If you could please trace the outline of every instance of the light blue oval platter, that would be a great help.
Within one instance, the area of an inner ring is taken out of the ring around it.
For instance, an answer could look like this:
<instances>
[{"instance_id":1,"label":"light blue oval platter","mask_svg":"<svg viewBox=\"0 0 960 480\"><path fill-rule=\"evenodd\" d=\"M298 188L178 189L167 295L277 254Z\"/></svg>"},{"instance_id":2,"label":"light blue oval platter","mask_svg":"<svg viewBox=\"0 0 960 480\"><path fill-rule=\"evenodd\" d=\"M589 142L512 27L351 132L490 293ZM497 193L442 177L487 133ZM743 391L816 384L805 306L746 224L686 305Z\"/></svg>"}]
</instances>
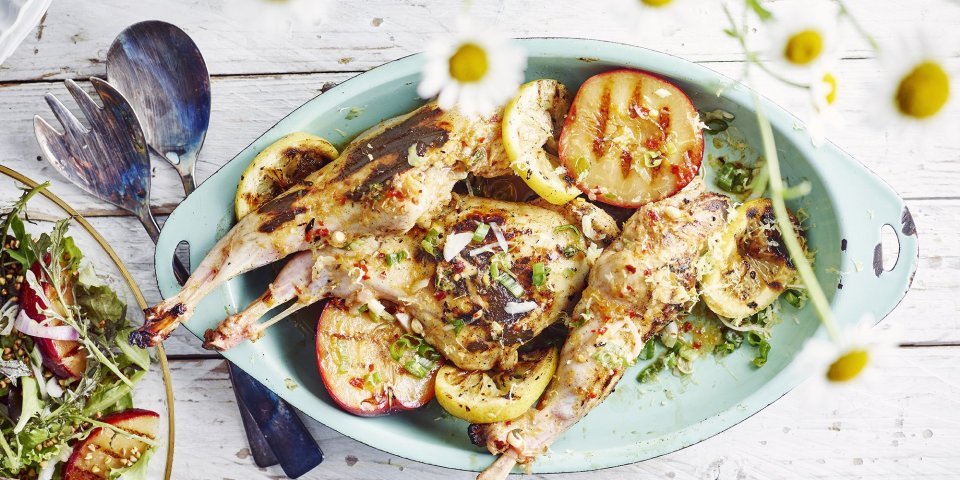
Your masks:
<instances>
[{"instance_id":1,"label":"light blue oval platter","mask_svg":"<svg viewBox=\"0 0 960 480\"><path fill-rule=\"evenodd\" d=\"M779 398L804 379L788 367L807 338L824 333L809 305L775 327L768 364L758 370L749 363L753 354L748 347L720 360L709 357L695 362L694 382L663 374L656 384L640 384L634 379L642 364L632 367L608 399L571 430L534 467L535 472L583 471L642 461L695 444L741 422ZM809 179L812 192L792 205L809 213L808 241L816 256L816 269L842 325L853 325L868 313L879 322L906 294L917 265L918 243L910 213L898 195L877 176L830 143L814 148L796 118L764 99L761 106L772 122L785 176L793 183ZM415 93L423 56L414 55L384 65L350 79L301 106L261 136L204 183L171 214L162 231L156 252L157 278L162 295L169 296L180 290L170 267L172 253L180 241L190 242L193 266L234 223L233 200L240 174L259 151L284 135L296 131L309 131L344 146L352 137L380 121L410 111L424 102ZM494 459L468 441L465 422L448 416L434 402L418 411L377 418L358 418L339 409L327 395L316 369L313 333L316 310L271 328L259 342L242 344L224 355L315 420L375 448L423 463L468 470L482 470ZM751 146L760 147L750 90L702 66L667 55L631 46L588 39L521 39L529 56L528 79L555 78L574 90L589 76L617 67L633 67L657 73L678 83L702 112L721 108L737 116L733 124ZM262 293L278 267L271 265L234 280L206 299L186 326L197 336ZM899 258L891 270L884 270L880 261L881 226L892 225L899 243ZM707 137L705 165L710 157L744 155ZM299 385L288 389L287 378Z\"/></svg>"}]
</instances>

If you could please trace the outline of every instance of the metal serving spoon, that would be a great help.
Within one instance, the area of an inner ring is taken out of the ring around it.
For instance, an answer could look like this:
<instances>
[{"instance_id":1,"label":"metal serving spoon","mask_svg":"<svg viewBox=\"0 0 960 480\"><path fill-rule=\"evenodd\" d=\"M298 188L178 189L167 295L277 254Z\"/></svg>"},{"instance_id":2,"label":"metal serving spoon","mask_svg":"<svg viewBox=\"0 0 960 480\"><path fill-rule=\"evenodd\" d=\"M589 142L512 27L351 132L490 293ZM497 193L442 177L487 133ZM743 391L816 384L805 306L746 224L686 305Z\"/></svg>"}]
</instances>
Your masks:
<instances>
[{"instance_id":1,"label":"metal serving spoon","mask_svg":"<svg viewBox=\"0 0 960 480\"><path fill-rule=\"evenodd\" d=\"M192 193L196 186L194 174L195 164L207 131L211 107L209 75L203 57L193 40L178 27L161 21L147 21L132 25L120 33L107 53L107 77L130 101L139 116L150 149L175 167L179 174L186 194ZM323 461L322 452L290 405L228 361L228 367L247 437L256 464L262 468L279 463L288 476L296 478Z\"/></svg>"},{"instance_id":2,"label":"metal serving spoon","mask_svg":"<svg viewBox=\"0 0 960 480\"><path fill-rule=\"evenodd\" d=\"M190 37L176 26L161 21L148 21L135 24L123 30L113 42L107 54L107 80L124 94L138 114L148 144L153 153L171 163L179 173L187 196L195 189L194 171L196 162L208 128L211 105L211 95L208 71L200 51Z\"/></svg>"}]
</instances>

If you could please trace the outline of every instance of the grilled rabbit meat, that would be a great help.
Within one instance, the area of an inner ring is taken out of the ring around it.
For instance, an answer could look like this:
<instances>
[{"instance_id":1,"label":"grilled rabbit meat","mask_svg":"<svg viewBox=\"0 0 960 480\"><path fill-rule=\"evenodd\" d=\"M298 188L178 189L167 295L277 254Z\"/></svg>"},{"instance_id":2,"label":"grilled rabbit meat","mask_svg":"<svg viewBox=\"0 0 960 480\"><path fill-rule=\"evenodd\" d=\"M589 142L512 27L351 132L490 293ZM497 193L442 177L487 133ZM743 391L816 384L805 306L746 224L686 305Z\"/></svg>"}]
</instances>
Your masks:
<instances>
[{"instance_id":1,"label":"grilled rabbit meat","mask_svg":"<svg viewBox=\"0 0 960 480\"><path fill-rule=\"evenodd\" d=\"M428 229L416 228L407 234L381 238L369 237L350 243L349 249L326 246L316 251L313 258L303 252L288 263L267 292L244 311L230 317L205 335L208 348L226 349L248 338L256 338L264 329L254 322L273 306L297 298L291 309L298 309L329 295L369 305L384 299L399 306L403 313L412 317L413 329L460 368L480 370L510 366L516 359L516 350L561 316L585 284L589 267L583 239L577 234L562 233L574 224L579 231L587 223L592 239L604 245L617 236L617 224L602 210L580 199L567 208L550 209L477 197L456 198ZM459 234L472 234L480 223L499 225L509 249L504 253L492 231L481 242L472 242L448 262L441 257L446 243ZM422 250L421 243L430 229L440 233L436 242L437 258ZM547 274L542 285L533 285L533 266L541 262ZM518 296L508 290L505 279L497 281L498 274L514 278L522 291ZM509 313L510 308L529 301L537 304L531 311ZM400 261L386 256L403 252Z\"/></svg>"},{"instance_id":2,"label":"grilled rabbit meat","mask_svg":"<svg viewBox=\"0 0 960 480\"><path fill-rule=\"evenodd\" d=\"M500 141L500 114L487 118L469 118L452 111L442 111L432 102L408 114L382 123L355 139L337 159L255 212L246 216L217 243L178 294L145 310L146 324L130 334L130 343L141 346L154 345L166 338L180 323L189 319L200 300L224 282L238 275L296 252L359 236L403 234L420 220L432 218L450 199L453 185L471 172L481 175L504 175L511 171Z\"/></svg>"},{"instance_id":3,"label":"grilled rabbit meat","mask_svg":"<svg viewBox=\"0 0 960 480\"><path fill-rule=\"evenodd\" d=\"M665 325L685 315L697 300L698 259L707 247L708 241L723 228L729 205L728 197L704 192L702 180L696 179L677 195L642 207L627 222L620 238L605 250L591 270L588 285L574 312L574 318L583 320L583 324L572 331L562 350L558 370L538 404L523 416L508 422L470 426L472 441L502 456L478 478L505 478L516 462L527 464L543 453L555 440L606 398L629 365L637 358L645 342Z\"/></svg>"}]
</instances>

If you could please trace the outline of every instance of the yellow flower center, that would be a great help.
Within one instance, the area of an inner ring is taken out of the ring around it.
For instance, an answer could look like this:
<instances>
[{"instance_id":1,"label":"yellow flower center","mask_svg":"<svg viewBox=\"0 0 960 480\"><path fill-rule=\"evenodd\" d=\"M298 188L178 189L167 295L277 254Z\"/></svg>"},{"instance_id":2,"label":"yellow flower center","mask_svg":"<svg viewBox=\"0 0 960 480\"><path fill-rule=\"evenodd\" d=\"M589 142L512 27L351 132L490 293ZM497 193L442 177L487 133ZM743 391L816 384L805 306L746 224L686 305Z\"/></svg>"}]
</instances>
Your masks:
<instances>
[{"instance_id":1,"label":"yellow flower center","mask_svg":"<svg viewBox=\"0 0 960 480\"><path fill-rule=\"evenodd\" d=\"M797 65L806 65L812 62L818 58L822 52L823 48L823 38L819 32L812 29L807 29L799 32L790 37L787 42L784 52L785 58L790 62Z\"/></svg>"},{"instance_id":2,"label":"yellow flower center","mask_svg":"<svg viewBox=\"0 0 960 480\"><path fill-rule=\"evenodd\" d=\"M462 83L470 83L479 81L485 76L488 70L488 63L487 52L481 47L472 43L463 43L449 59L449 72L451 77L455 80Z\"/></svg>"},{"instance_id":3,"label":"yellow flower center","mask_svg":"<svg viewBox=\"0 0 960 480\"><path fill-rule=\"evenodd\" d=\"M838 85L836 77L831 73L827 73L823 76L822 80L828 87L825 97L825 99L828 105L833 105L835 102L837 97Z\"/></svg>"},{"instance_id":4,"label":"yellow flower center","mask_svg":"<svg viewBox=\"0 0 960 480\"><path fill-rule=\"evenodd\" d=\"M640 0L640 3L646 6L651 7L662 7L670 4L673 0Z\"/></svg>"},{"instance_id":5,"label":"yellow flower center","mask_svg":"<svg viewBox=\"0 0 960 480\"><path fill-rule=\"evenodd\" d=\"M913 70L902 78L896 91L895 100L898 110L905 115L921 119L927 118L935 115L944 107L949 97L950 83L948 75L938 63L931 61L925 61L916 66Z\"/></svg>"},{"instance_id":6,"label":"yellow flower center","mask_svg":"<svg viewBox=\"0 0 960 480\"><path fill-rule=\"evenodd\" d=\"M826 375L828 380L832 382L845 382L853 380L861 374L869 362L869 351L862 349L857 349L846 352L830 365Z\"/></svg>"}]
</instances>

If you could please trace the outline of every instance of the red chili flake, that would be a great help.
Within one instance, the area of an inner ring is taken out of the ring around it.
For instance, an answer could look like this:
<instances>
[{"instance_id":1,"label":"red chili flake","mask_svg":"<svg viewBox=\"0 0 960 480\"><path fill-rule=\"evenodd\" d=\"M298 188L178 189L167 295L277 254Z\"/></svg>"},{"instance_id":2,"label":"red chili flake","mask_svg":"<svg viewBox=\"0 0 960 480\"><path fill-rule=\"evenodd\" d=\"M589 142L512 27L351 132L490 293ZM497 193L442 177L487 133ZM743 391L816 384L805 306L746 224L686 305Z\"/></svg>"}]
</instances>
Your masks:
<instances>
[{"instance_id":1,"label":"red chili flake","mask_svg":"<svg viewBox=\"0 0 960 480\"><path fill-rule=\"evenodd\" d=\"M384 260L386 256L387 255L383 252L378 252L377 258L381 260Z\"/></svg>"},{"instance_id":2,"label":"red chili flake","mask_svg":"<svg viewBox=\"0 0 960 480\"><path fill-rule=\"evenodd\" d=\"M386 192L385 195L386 198L391 199L403 200L407 197L402 190L398 189L391 189Z\"/></svg>"},{"instance_id":3,"label":"red chili flake","mask_svg":"<svg viewBox=\"0 0 960 480\"><path fill-rule=\"evenodd\" d=\"M669 107L662 107L660 111L659 118L659 125L665 134L666 134L669 129L671 125L671 120L670 111Z\"/></svg>"},{"instance_id":4,"label":"red chili flake","mask_svg":"<svg viewBox=\"0 0 960 480\"><path fill-rule=\"evenodd\" d=\"M374 365L372 364L371 363L368 367L368 371L373 372L375 369Z\"/></svg>"},{"instance_id":5,"label":"red chili flake","mask_svg":"<svg viewBox=\"0 0 960 480\"><path fill-rule=\"evenodd\" d=\"M593 392L590 392L588 395L589 398L593 399L598 397L597 393Z\"/></svg>"},{"instance_id":6,"label":"red chili flake","mask_svg":"<svg viewBox=\"0 0 960 480\"><path fill-rule=\"evenodd\" d=\"M660 220L659 216L656 211L651 209L647 211L647 215L649 219L655 222L659 221Z\"/></svg>"},{"instance_id":7,"label":"red chili flake","mask_svg":"<svg viewBox=\"0 0 960 480\"><path fill-rule=\"evenodd\" d=\"M686 332L690 332L694 326L688 321L683 324L683 331Z\"/></svg>"},{"instance_id":8,"label":"red chili flake","mask_svg":"<svg viewBox=\"0 0 960 480\"><path fill-rule=\"evenodd\" d=\"M461 273L464 271L465 267L464 263L460 261L456 261L452 263L454 273Z\"/></svg>"},{"instance_id":9,"label":"red chili flake","mask_svg":"<svg viewBox=\"0 0 960 480\"><path fill-rule=\"evenodd\" d=\"M634 288L632 286L628 285L626 285L625 289L629 292L634 292Z\"/></svg>"},{"instance_id":10,"label":"red chili flake","mask_svg":"<svg viewBox=\"0 0 960 480\"><path fill-rule=\"evenodd\" d=\"M364 272L364 274L362 278L364 280L369 280L370 278L367 265L364 263L358 262L354 264L354 266L360 269Z\"/></svg>"},{"instance_id":11,"label":"red chili flake","mask_svg":"<svg viewBox=\"0 0 960 480\"><path fill-rule=\"evenodd\" d=\"M364 385L364 380L358 377L353 377L355 378L350 379L348 383L352 386L358 389L363 389Z\"/></svg>"},{"instance_id":12,"label":"red chili flake","mask_svg":"<svg viewBox=\"0 0 960 480\"><path fill-rule=\"evenodd\" d=\"M644 271L644 275L647 276L651 275L652 274L652 270L650 269L645 269Z\"/></svg>"},{"instance_id":13,"label":"red chili flake","mask_svg":"<svg viewBox=\"0 0 960 480\"><path fill-rule=\"evenodd\" d=\"M324 237L328 237L329 235L329 231L328 229L324 227L319 227L315 232L314 238L315 236L316 238L316 234L319 234L319 236Z\"/></svg>"},{"instance_id":14,"label":"red chili flake","mask_svg":"<svg viewBox=\"0 0 960 480\"><path fill-rule=\"evenodd\" d=\"M692 345L694 349L695 349L699 350L702 346L701 342L699 341L694 341Z\"/></svg>"},{"instance_id":15,"label":"red chili flake","mask_svg":"<svg viewBox=\"0 0 960 480\"><path fill-rule=\"evenodd\" d=\"M648 150L655 150L653 151L659 150L660 143L661 143L659 138L651 135L645 140L645 145Z\"/></svg>"},{"instance_id":16,"label":"red chili flake","mask_svg":"<svg viewBox=\"0 0 960 480\"><path fill-rule=\"evenodd\" d=\"M606 330L608 330L606 326L603 326L596 330L599 335L602 335L608 331Z\"/></svg>"},{"instance_id":17,"label":"red chili flake","mask_svg":"<svg viewBox=\"0 0 960 480\"><path fill-rule=\"evenodd\" d=\"M442 301L446 297L446 293L442 291L437 291L434 296L437 301Z\"/></svg>"},{"instance_id":18,"label":"red chili flake","mask_svg":"<svg viewBox=\"0 0 960 480\"><path fill-rule=\"evenodd\" d=\"M636 269L633 265L629 265L629 264L625 266L625 270L632 274L635 274L637 270Z\"/></svg>"}]
</instances>

